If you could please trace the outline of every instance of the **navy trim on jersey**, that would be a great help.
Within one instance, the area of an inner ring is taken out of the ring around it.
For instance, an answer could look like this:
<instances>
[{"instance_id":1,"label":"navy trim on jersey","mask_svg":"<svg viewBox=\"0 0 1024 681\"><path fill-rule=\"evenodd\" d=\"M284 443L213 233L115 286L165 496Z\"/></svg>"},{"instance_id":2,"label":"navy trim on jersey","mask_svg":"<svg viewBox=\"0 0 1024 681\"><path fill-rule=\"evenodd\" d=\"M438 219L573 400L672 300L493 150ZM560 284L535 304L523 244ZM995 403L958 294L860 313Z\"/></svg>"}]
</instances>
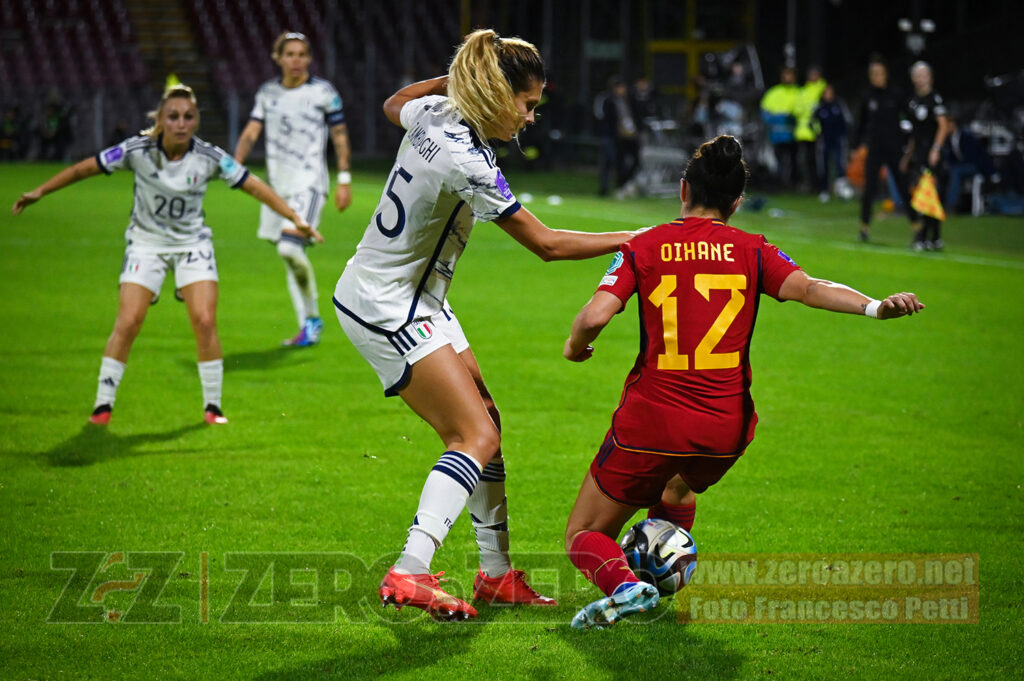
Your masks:
<instances>
[{"instance_id":1,"label":"navy trim on jersey","mask_svg":"<svg viewBox=\"0 0 1024 681\"><path fill-rule=\"evenodd\" d=\"M311 226L322 209L323 195L315 189L311 189L309 190L312 195L306 217L306 220Z\"/></svg>"},{"instance_id":2,"label":"navy trim on jersey","mask_svg":"<svg viewBox=\"0 0 1024 681\"><path fill-rule=\"evenodd\" d=\"M250 121L254 121L260 123L261 125L264 124L264 119L259 118L254 116L250 116L248 120Z\"/></svg>"},{"instance_id":3,"label":"navy trim on jersey","mask_svg":"<svg viewBox=\"0 0 1024 681\"><path fill-rule=\"evenodd\" d=\"M102 161L101 158L101 152L97 152L95 156L98 165L100 169L104 174L109 175L113 175L113 170L108 169Z\"/></svg>"},{"instance_id":4,"label":"navy trim on jersey","mask_svg":"<svg viewBox=\"0 0 1024 681\"><path fill-rule=\"evenodd\" d=\"M398 396L400 391L408 384L411 377L411 371L412 367L407 363L402 376L395 384L385 390L384 393L385 397L391 397Z\"/></svg>"},{"instance_id":5,"label":"navy trim on jersey","mask_svg":"<svg viewBox=\"0 0 1024 681\"><path fill-rule=\"evenodd\" d=\"M293 242L305 248L308 244L308 240L301 236L296 235L282 232L278 241L283 240Z\"/></svg>"},{"instance_id":6,"label":"navy trim on jersey","mask_svg":"<svg viewBox=\"0 0 1024 681\"><path fill-rule=\"evenodd\" d=\"M522 208L521 203L517 200L502 212L498 217L494 218L494 221L505 219L515 213Z\"/></svg>"},{"instance_id":7,"label":"navy trim on jersey","mask_svg":"<svg viewBox=\"0 0 1024 681\"><path fill-rule=\"evenodd\" d=\"M332 127L336 125L343 124L346 122L345 114L343 110L337 110L339 111L325 113L325 121L328 126Z\"/></svg>"},{"instance_id":8,"label":"navy trim on jersey","mask_svg":"<svg viewBox=\"0 0 1024 681\"><path fill-rule=\"evenodd\" d=\"M392 332L364 321L353 312L342 305L336 298L332 296L332 300L336 308L345 314L365 328L375 333L381 334L387 336L391 336Z\"/></svg>"},{"instance_id":9,"label":"navy trim on jersey","mask_svg":"<svg viewBox=\"0 0 1024 681\"><path fill-rule=\"evenodd\" d=\"M447 222L436 247L427 265L427 267L417 287L415 295L404 325L414 319L420 296L434 270L435 265L452 227L458 214L466 203L464 200L460 200L456 205Z\"/></svg>"},{"instance_id":10,"label":"navy trim on jersey","mask_svg":"<svg viewBox=\"0 0 1024 681\"><path fill-rule=\"evenodd\" d=\"M248 178L250 174L247 168L240 180L233 185L230 185L230 188L237 189L241 187L245 182Z\"/></svg>"}]
</instances>

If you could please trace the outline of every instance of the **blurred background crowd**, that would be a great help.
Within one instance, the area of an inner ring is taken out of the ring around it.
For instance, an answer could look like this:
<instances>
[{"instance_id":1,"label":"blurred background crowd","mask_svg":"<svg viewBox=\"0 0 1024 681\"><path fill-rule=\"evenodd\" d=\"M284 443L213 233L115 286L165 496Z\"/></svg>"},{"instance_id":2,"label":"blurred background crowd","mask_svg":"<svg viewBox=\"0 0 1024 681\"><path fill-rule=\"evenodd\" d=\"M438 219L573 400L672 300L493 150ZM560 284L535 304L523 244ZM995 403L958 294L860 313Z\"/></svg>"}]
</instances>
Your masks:
<instances>
[{"instance_id":1,"label":"blurred background crowd","mask_svg":"<svg viewBox=\"0 0 1024 681\"><path fill-rule=\"evenodd\" d=\"M92 153L141 129L170 72L196 90L203 117L200 137L230 149L245 123L257 86L277 73L269 54L272 38L284 30L303 31L313 43L313 71L336 84L343 98L356 158L389 157L401 134L380 116L380 103L402 84L442 73L459 38L474 27L487 26L534 41L545 55L549 76L539 123L514 144L503 160L530 168L590 168L595 174L594 192L615 196L676 192L681 165L700 141L723 132L740 137L752 162L755 190L805 192L827 200L852 197L864 184L865 147L871 126L869 62L884 63L892 96L902 103L903 139L910 140L913 123L911 66L927 63L949 127L940 148L940 192L949 211L1024 213L1024 51L1018 34L1022 11L1017 0L968 1L736 0L430 0L5 0L0 3L0 159L69 161ZM898 170L882 166L879 191L899 206L902 196L893 183Z\"/></svg>"}]
</instances>

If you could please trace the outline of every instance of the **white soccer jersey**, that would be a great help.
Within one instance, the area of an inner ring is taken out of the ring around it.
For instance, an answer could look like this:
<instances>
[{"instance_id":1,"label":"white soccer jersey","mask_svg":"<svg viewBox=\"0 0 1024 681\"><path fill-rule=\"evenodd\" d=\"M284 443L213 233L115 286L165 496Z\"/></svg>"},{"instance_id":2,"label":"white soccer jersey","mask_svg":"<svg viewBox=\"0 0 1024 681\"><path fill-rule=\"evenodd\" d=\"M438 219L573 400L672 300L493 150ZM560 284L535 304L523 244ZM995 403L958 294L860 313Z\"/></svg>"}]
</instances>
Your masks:
<instances>
[{"instance_id":1,"label":"white soccer jersey","mask_svg":"<svg viewBox=\"0 0 1024 681\"><path fill-rule=\"evenodd\" d=\"M295 193L314 188L326 194L329 186L326 159L326 142L329 128L345 122L342 100L335 89L328 81L313 76L303 84L294 88L284 88L280 78L265 82L258 90L250 118L264 124L268 174L271 186L282 196L286 198Z\"/></svg>"},{"instance_id":2,"label":"white soccer jersey","mask_svg":"<svg viewBox=\"0 0 1024 681\"><path fill-rule=\"evenodd\" d=\"M241 186L249 175L246 168L234 160L232 156L220 148L193 137L188 150L182 158L174 161L168 160L159 140L139 135L97 153L96 159L102 172L109 174L118 169L133 170L135 177L134 199L129 226L125 233L126 242L134 247L161 252L187 250L199 240L212 238L212 231L204 222L202 202L210 180L218 176L234 188Z\"/></svg>"},{"instance_id":3,"label":"white soccer jersey","mask_svg":"<svg viewBox=\"0 0 1024 681\"><path fill-rule=\"evenodd\" d=\"M429 96L408 102L401 110L401 124L407 130L380 201L361 242L342 275L335 293L335 305L367 327L383 333L392 333L411 320L428 317L439 311L447 293L457 260L463 252L475 220L491 221L513 214L520 206L495 162L493 150L478 140L467 124L452 111L445 96Z\"/></svg>"}]
</instances>

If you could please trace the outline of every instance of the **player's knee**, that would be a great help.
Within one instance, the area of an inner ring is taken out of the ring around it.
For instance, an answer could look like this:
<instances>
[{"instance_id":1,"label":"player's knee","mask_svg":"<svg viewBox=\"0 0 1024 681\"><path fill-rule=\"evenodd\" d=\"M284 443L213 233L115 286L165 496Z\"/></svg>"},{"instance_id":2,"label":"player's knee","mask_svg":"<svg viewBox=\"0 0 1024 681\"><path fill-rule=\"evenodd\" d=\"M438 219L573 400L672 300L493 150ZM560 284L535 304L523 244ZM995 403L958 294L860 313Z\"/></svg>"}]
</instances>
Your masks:
<instances>
[{"instance_id":1,"label":"player's knee","mask_svg":"<svg viewBox=\"0 0 1024 681\"><path fill-rule=\"evenodd\" d=\"M115 333L124 338L133 339L137 336L141 329L145 317L145 313L130 313L124 312L119 314L115 323Z\"/></svg>"},{"instance_id":2,"label":"player's knee","mask_svg":"<svg viewBox=\"0 0 1024 681\"><path fill-rule=\"evenodd\" d=\"M277 244L277 249L279 256L283 258L289 265L296 265L302 263L305 259L304 249L302 245L290 239L282 239Z\"/></svg>"},{"instance_id":3,"label":"player's knee","mask_svg":"<svg viewBox=\"0 0 1024 681\"><path fill-rule=\"evenodd\" d=\"M216 332L216 315L214 310L201 310L191 314L193 326L198 334L208 334Z\"/></svg>"},{"instance_id":4,"label":"player's knee","mask_svg":"<svg viewBox=\"0 0 1024 681\"><path fill-rule=\"evenodd\" d=\"M489 427L482 427L467 435L464 439L465 447L475 453L482 464L488 462L496 455L500 448L500 435L495 427L492 425Z\"/></svg>"}]
</instances>

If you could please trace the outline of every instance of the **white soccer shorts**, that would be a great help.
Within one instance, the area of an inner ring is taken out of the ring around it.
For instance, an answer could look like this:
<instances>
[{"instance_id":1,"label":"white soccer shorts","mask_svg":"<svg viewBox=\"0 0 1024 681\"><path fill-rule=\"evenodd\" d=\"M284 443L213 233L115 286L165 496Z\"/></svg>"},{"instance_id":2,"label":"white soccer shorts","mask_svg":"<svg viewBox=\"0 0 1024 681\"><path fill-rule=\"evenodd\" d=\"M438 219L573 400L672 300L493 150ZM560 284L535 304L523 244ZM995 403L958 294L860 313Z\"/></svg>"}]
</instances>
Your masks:
<instances>
[{"instance_id":1,"label":"white soccer shorts","mask_svg":"<svg viewBox=\"0 0 1024 681\"><path fill-rule=\"evenodd\" d=\"M414 320L393 334L384 334L368 328L335 306L335 310L341 326L352 343L377 374L387 396L395 396L408 382L412 365L445 345L451 345L457 354L469 349L469 343L455 315L446 302L441 311L428 318Z\"/></svg>"},{"instance_id":2,"label":"white soccer shorts","mask_svg":"<svg viewBox=\"0 0 1024 681\"><path fill-rule=\"evenodd\" d=\"M327 196L312 188L284 198L289 206L313 228L319 228L322 212ZM294 229L294 224L265 205L261 207L258 237L275 243L280 239L282 229Z\"/></svg>"},{"instance_id":3,"label":"white soccer shorts","mask_svg":"<svg viewBox=\"0 0 1024 681\"><path fill-rule=\"evenodd\" d=\"M169 270L174 272L176 288L180 289L199 281L218 281L218 273L213 244L209 239L196 243L190 250L180 252L164 253L148 252L129 245L126 248L119 282L139 284L155 294L159 293Z\"/></svg>"}]
</instances>

